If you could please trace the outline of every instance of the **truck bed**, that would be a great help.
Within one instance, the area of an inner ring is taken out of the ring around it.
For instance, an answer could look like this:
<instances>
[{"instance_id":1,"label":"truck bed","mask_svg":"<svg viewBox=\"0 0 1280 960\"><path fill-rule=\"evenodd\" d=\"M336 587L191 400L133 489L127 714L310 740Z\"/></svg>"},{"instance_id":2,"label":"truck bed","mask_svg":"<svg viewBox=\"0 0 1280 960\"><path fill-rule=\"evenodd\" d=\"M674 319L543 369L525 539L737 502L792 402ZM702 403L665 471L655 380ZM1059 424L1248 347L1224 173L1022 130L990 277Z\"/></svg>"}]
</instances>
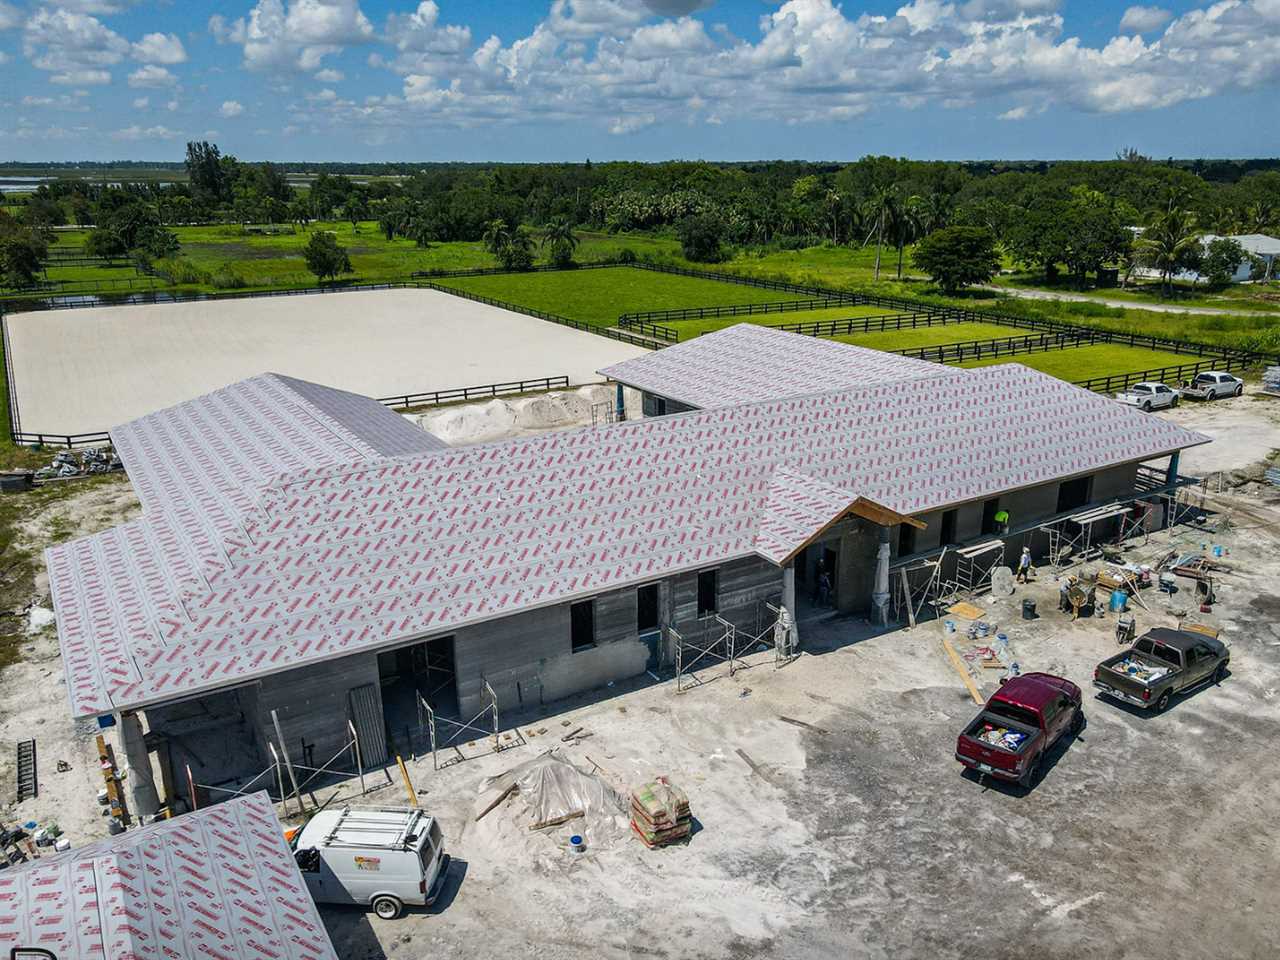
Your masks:
<instances>
[{"instance_id":1,"label":"truck bed","mask_svg":"<svg viewBox=\"0 0 1280 960\"><path fill-rule=\"evenodd\" d=\"M1144 707L1155 698L1146 692L1157 684L1161 684L1180 673L1181 669L1162 659L1144 654L1133 649L1114 656L1100 663L1094 685L1102 685L1127 699ZM1175 690L1177 685L1175 678L1174 684Z\"/></svg>"},{"instance_id":2,"label":"truck bed","mask_svg":"<svg viewBox=\"0 0 1280 960\"><path fill-rule=\"evenodd\" d=\"M965 729L962 735L988 749L992 748L1015 757L1026 750L1040 733L1036 728L1021 724L1008 718L985 710Z\"/></svg>"}]
</instances>

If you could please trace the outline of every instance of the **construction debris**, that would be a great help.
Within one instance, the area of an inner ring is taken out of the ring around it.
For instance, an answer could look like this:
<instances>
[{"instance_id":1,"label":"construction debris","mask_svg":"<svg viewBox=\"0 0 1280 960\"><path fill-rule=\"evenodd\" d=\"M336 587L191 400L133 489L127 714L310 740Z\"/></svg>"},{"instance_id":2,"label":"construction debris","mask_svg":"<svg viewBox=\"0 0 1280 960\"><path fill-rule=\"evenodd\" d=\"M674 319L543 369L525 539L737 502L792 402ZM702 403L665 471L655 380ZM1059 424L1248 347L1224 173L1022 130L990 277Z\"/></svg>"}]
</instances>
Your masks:
<instances>
[{"instance_id":1,"label":"construction debris","mask_svg":"<svg viewBox=\"0 0 1280 960\"><path fill-rule=\"evenodd\" d=\"M124 468L122 462L111 447L92 447L77 451L70 450L58 452L48 466L41 468L35 472L35 480L40 481L86 476L106 473Z\"/></svg>"},{"instance_id":2,"label":"construction debris","mask_svg":"<svg viewBox=\"0 0 1280 960\"><path fill-rule=\"evenodd\" d=\"M649 849L687 840L692 833L692 819L687 794L664 777L659 777L633 789L631 793L631 828Z\"/></svg>"}]
</instances>

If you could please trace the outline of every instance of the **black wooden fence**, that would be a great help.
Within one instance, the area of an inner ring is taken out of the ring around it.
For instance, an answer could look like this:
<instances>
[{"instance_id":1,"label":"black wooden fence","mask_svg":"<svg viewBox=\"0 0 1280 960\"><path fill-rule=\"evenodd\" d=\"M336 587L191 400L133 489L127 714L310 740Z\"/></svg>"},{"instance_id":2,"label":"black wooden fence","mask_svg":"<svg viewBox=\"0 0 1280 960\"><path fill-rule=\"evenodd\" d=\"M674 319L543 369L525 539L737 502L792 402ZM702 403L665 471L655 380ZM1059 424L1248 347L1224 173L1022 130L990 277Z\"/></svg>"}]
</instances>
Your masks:
<instances>
[{"instance_id":1,"label":"black wooden fence","mask_svg":"<svg viewBox=\"0 0 1280 960\"><path fill-rule=\"evenodd\" d=\"M503 395L519 394L569 388L569 376L557 376L490 384L486 385L424 392L381 398L377 401L394 409L401 409L442 404Z\"/></svg>"}]
</instances>

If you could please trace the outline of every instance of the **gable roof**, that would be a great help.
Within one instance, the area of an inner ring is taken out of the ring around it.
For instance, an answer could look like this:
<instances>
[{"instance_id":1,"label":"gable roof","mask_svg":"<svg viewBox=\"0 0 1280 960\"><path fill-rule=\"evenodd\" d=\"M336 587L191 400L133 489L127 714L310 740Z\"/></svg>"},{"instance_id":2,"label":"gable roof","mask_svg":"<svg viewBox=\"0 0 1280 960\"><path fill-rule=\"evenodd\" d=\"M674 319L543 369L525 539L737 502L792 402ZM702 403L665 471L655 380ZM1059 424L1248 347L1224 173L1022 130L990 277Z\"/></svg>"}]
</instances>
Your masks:
<instances>
[{"instance_id":1,"label":"gable roof","mask_svg":"<svg viewBox=\"0 0 1280 960\"><path fill-rule=\"evenodd\" d=\"M859 502L906 516L1127 462L1160 457L1208 438L1013 363L934 377L517 439L408 457L324 465L280 475L249 496L210 503L219 521L201 527L203 487L174 487L168 508L116 528L52 547L46 552L72 711L79 717L140 707L362 650L374 650L483 621L753 555L776 561L789 555L826 519Z\"/></svg>"},{"instance_id":2,"label":"gable roof","mask_svg":"<svg viewBox=\"0 0 1280 960\"><path fill-rule=\"evenodd\" d=\"M0 944L6 956L13 947L41 948L58 957L122 957L192 960L219 957L241 960L337 960L337 955L297 867L268 796L258 793L132 830L124 834L4 870L0 875Z\"/></svg>"},{"instance_id":3,"label":"gable roof","mask_svg":"<svg viewBox=\"0 0 1280 960\"><path fill-rule=\"evenodd\" d=\"M827 339L804 336L755 324L741 323L600 369L599 374L631 387L700 409L798 396L823 391L854 388L926 378L966 376L968 371Z\"/></svg>"}]
</instances>

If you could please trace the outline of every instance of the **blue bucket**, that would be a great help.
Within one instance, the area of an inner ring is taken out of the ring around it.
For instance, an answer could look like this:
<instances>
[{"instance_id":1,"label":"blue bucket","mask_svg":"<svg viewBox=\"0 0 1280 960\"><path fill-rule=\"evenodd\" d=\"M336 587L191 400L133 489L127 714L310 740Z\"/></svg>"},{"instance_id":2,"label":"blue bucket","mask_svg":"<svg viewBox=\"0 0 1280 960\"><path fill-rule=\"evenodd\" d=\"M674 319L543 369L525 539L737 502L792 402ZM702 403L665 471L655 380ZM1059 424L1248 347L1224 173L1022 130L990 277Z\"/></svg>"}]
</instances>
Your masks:
<instances>
[{"instance_id":1,"label":"blue bucket","mask_svg":"<svg viewBox=\"0 0 1280 960\"><path fill-rule=\"evenodd\" d=\"M579 835L572 835L569 839L571 850L577 853L582 853L585 849L585 843L583 837Z\"/></svg>"},{"instance_id":2,"label":"blue bucket","mask_svg":"<svg viewBox=\"0 0 1280 960\"><path fill-rule=\"evenodd\" d=\"M945 632L949 634L955 633L956 627L955 621L951 620L945 620L944 623Z\"/></svg>"},{"instance_id":3,"label":"blue bucket","mask_svg":"<svg viewBox=\"0 0 1280 960\"><path fill-rule=\"evenodd\" d=\"M1213 555L1216 557L1223 557L1223 547L1220 545L1213 545Z\"/></svg>"}]
</instances>

